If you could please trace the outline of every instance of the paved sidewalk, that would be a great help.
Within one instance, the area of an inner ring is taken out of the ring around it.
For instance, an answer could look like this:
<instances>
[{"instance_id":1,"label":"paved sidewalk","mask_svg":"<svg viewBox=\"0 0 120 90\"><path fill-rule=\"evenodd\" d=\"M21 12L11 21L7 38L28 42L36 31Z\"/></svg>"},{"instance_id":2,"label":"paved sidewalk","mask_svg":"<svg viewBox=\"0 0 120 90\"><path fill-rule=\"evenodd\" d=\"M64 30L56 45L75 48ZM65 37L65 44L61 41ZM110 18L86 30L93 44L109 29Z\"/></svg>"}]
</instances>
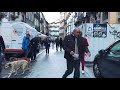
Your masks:
<instances>
[{"instance_id":1,"label":"paved sidewalk","mask_svg":"<svg viewBox=\"0 0 120 90\"><path fill-rule=\"evenodd\" d=\"M90 67L86 67L85 65L85 74L82 74L81 72L80 78L95 78L94 74L93 73L89 68ZM80 71L83 71L81 69L80 67Z\"/></svg>"}]
</instances>

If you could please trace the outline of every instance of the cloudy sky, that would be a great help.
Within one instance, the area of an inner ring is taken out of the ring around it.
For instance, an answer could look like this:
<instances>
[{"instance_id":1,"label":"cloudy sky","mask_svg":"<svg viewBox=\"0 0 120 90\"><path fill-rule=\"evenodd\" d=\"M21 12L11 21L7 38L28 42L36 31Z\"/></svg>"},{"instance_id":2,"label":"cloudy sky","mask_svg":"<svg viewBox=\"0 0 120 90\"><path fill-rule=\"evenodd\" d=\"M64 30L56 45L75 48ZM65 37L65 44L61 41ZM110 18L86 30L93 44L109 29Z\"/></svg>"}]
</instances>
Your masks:
<instances>
[{"instance_id":1,"label":"cloudy sky","mask_svg":"<svg viewBox=\"0 0 120 90\"><path fill-rule=\"evenodd\" d=\"M45 17L45 18L48 22L49 23L53 22L59 19L60 18L60 14L59 13L61 12L43 12L43 13Z\"/></svg>"}]
</instances>

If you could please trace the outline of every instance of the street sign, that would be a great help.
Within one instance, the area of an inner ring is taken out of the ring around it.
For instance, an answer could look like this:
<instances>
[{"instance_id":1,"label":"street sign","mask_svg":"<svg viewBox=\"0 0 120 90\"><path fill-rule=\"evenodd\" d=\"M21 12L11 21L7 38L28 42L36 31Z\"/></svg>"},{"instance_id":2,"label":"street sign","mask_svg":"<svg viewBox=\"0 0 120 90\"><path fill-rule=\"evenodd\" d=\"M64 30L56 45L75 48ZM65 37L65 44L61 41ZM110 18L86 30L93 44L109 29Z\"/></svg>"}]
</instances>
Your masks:
<instances>
[{"instance_id":1,"label":"street sign","mask_svg":"<svg viewBox=\"0 0 120 90\"><path fill-rule=\"evenodd\" d=\"M93 37L97 37L106 38L107 36L107 24L93 24Z\"/></svg>"}]
</instances>

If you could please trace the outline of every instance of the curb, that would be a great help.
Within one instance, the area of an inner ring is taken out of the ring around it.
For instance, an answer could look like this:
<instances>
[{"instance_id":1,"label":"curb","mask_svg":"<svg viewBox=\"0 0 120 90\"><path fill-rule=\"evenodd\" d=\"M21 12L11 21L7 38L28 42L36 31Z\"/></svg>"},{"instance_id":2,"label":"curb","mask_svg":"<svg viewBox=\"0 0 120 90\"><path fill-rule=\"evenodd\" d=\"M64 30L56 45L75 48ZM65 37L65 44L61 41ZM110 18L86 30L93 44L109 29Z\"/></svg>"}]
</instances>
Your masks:
<instances>
[{"instance_id":1,"label":"curb","mask_svg":"<svg viewBox=\"0 0 120 90\"><path fill-rule=\"evenodd\" d=\"M43 50L39 52L36 56L37 57L46 50L44 48Z\"/></svg>"}]
</instances>

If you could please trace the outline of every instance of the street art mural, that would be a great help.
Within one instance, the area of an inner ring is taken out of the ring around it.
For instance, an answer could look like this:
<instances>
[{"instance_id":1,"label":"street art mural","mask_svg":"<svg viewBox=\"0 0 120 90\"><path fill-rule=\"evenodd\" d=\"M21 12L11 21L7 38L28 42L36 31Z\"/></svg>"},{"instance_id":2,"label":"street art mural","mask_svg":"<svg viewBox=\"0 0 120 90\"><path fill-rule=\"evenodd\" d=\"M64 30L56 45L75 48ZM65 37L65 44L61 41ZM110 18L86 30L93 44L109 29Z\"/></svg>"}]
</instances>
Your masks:
<instances>
[{"instance_id":1,"label":"street art mural","mask_svg":"<svg viewBox=\"0 0 120 90\"><path fill-rule=\"evenodd\" d=\"M107 36L107 24L93 24L93 37L106 38Z\"/></svg>"},{"instance_id":2,"label":"street art mural","mask_svg":"<svg viewBox=\"0 0 120 90\"><path fill-rule=\"evenodd\" d=\"M114 36L114 39L119 38L120 38L120 30L118 25L113 25L115 26L111 25L108 24L111 29L110 29L109 33Z\"/></svg>"},{"instance_id":3,"label":"street art mural","mask_svg":"<svg viewBox=\"0 0 120 90\"><path fill-rule=\"evenodd\" d=\"M97 37L102 38L106 38L107 36L107 24L89 24L87 25L87 29L86 33L88 37L95 37L93 38Z\"/></svg>"}]
</instances>

